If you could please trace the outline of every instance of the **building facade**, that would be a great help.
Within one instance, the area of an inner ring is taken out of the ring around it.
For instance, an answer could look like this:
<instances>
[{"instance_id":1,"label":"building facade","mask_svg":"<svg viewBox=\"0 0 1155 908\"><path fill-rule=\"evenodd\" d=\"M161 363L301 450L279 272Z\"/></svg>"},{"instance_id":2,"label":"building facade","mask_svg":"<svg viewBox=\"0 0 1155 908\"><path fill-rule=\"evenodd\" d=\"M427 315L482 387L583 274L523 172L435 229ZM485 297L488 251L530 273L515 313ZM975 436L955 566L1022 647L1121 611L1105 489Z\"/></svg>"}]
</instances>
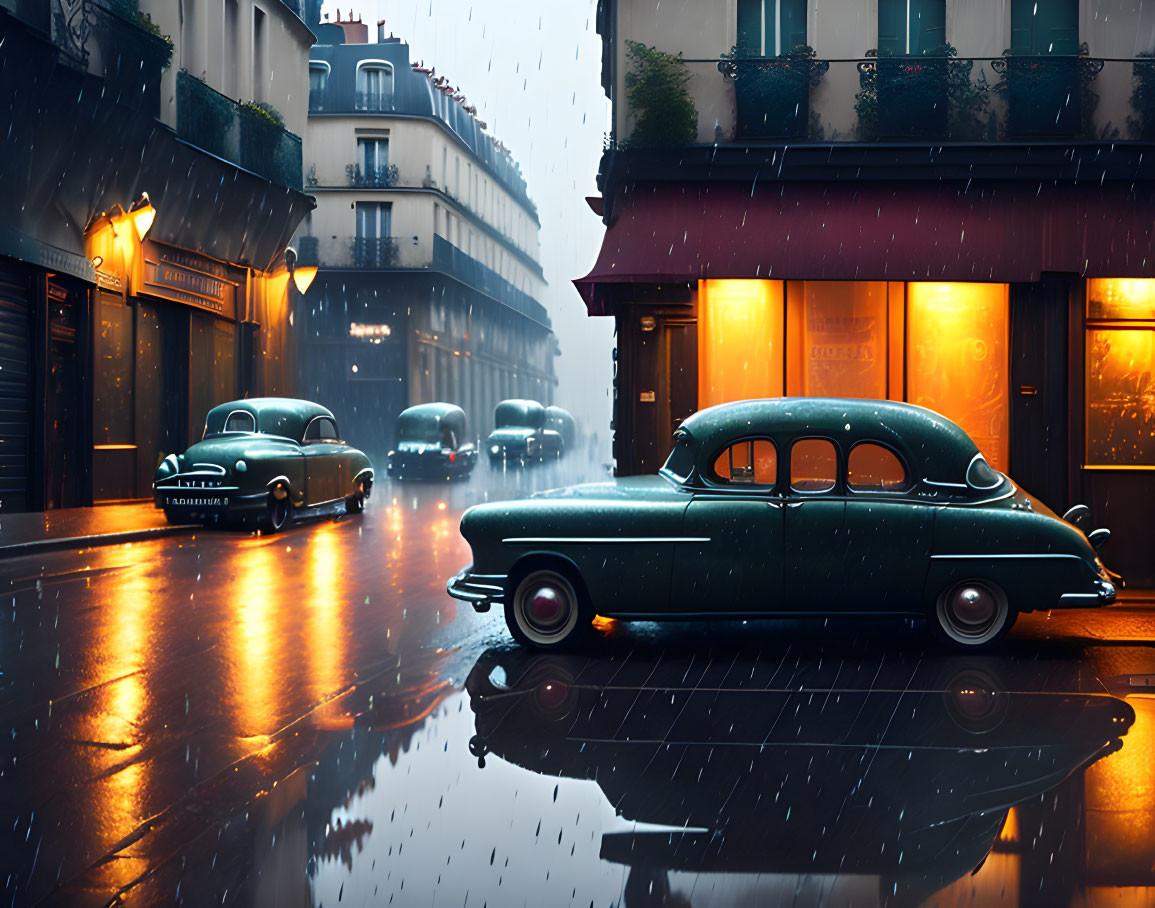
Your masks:
<instances>
[{"instance_id":1,"label":"building facade","mask_svg":"<svg viewBox=\"0 0 1155 908\"><path fill-rule=\"evenodd\" d=\"M319 41L310 58L310 105L305 147L306 189L317 197L317 209L305 220L295 242L300 261L319 266L318 277L298 307L305 330L302 358L307 392L332 407L342 424L356 426L358 444L380 457L393 442L396 416L405 406L444 400L464 407L472 435L487 434L496 403L511 396L553 402L556 343L541 298L546 284L539 261L539 217L515 162L501 143L486 134L472 107L432 69L411 61L409 46L380 32L376 43L367 43L368 29L361 23L341 22L320 25Z\"/></svg>"},{"instance_id":2,"label":"building facade","mask_svg":"<svg viewBox=\"0 0 1155 908\"><path fill-rule=\"evenodd\" d=\"M258 0L181 0L52 0L46 4L10 0L0 3L6 77L0 84L11 117L0 160L0 177L7 189L0 200L0 395L0 507L16 511L148 497L154 468L164 456L200 437L205 412L218 402L247 394L292 391L293 368L288 337L290 279L284 255L290 236L313 202L302 190L300 139L286 125L304 128L308 49L314 37L291 4Z\"/></svg>"},{"instance_id":3,"label":"building facade","mask_svg":"<svg viewBox=\"0 0 1155 908\"><path fill-rule=\"evenodd\" d=\"M602 0L603 83L613 103L613 128L598 176L602 197L593 201L608 228L592 273L576 282L592 314L616 319L614 452L620 474L654 471L661 464L678 421L700 408L732 399L782 395L890 398L928 406L962 424L994 464L1058 511L1082 500L1114 534L1103 556L1133 584L1155 585L1155 546L1141 502L1155 499L1155 265L1151 216L1155 195L1151 137L1155 136L1155 71L1143 55L1155 48L1155 18L1127 4L1012 2L995 15L980 4L723 0L668 11L631 0ZM657 104L647 85L670 84Z\"/></svg>"}]
</instances>

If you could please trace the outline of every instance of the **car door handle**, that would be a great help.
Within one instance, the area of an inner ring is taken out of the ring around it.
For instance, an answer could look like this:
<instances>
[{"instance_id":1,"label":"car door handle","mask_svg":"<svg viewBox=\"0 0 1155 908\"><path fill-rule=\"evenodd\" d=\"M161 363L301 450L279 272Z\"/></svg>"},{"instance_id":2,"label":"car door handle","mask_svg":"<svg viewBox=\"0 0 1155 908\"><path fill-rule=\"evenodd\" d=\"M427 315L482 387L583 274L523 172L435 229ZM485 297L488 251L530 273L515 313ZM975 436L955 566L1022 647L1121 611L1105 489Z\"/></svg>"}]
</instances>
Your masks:
<instances>
[{"instance_id":1,"label":"car door handle","mask_svg":"<svg viewBox=\"0 0 1155 908\"><path fill-rule=\"evenodd\" d=\"M796 508L802 506L803 502L794 502L792 503L786 503L786 507L791 509Z\"/></svg>"}]
</instances>

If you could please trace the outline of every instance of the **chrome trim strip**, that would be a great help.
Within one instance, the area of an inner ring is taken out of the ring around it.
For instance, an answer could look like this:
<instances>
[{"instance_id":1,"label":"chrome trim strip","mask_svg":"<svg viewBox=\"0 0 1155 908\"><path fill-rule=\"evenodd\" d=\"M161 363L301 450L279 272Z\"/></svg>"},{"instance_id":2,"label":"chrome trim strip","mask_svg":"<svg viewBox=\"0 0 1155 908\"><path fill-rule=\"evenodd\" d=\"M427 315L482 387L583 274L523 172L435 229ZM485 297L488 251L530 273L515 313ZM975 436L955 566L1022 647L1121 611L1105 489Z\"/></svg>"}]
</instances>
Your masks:
<instances>
[{"instance_id":1,"label":"chrome trim strip","mask_svg":"<svg viewBox=\"0 0 1155 908\"><path fill-rule=\"evenodd\" d=\"M511 537L502 539L502 543L519 545L556 543L561 544L626 544L649 543L707 543L712 541L712 537Z\"/></svg>"},{"instance_id":2,"label":"chrome trim strip","mask_svg":"<svg viewBox=\"0 0 1155 908\"><path fill-rule=\"evenodd\" d=\"M1101 598L1099 593L1066 593L1060 595L1060 600L1073 599L1093 599L1097 600Z\"/></svg>"},{"instance_id":3,"label":"chrome trim strip","mask_svg":"<svg viewBox=\"0 0 1155 908\"><path fill-rule=\"evenodd\" d=\"M1015 553L1013 554L932 554L930 559L1011 559L1015 558L1024 559L1070 558L1083 561L1082 556L1072 554L1052 553Z\"/></svg>"},{"instance_id":4,"label":"chrome trim strip","mask_svg":"<svg viewBox=\"0 0 1155 908\"><path fill-rule=\"evenodd\" d=\"M928 485L966 489L970 487L964 483L960 483L936 481L927 479L924 479L923 482Z\"/></svg>"}]
</instances>

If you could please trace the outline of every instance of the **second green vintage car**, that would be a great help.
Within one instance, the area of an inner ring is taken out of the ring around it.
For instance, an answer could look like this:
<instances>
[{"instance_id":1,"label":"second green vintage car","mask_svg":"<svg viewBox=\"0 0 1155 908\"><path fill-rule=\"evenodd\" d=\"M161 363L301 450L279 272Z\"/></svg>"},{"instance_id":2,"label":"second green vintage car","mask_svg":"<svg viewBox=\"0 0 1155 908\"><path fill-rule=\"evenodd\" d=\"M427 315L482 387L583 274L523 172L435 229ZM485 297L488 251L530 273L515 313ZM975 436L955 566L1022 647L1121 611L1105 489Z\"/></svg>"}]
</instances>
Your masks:
<instances>
[{"instance_id":1,"label":"second green vintage car","mask_svg":"<svg viewBox=\"0 0 1155 908\"><path fill-rule=\"evenodd\" d=\"M173 523L199 522L216 523L234 519L256 521L275 531L284 527L297 511L344 503L346 513L360 513L372 489L374 471L367 455L341 441L333 414L324 407L300 399L256 398L230 402L211 409L207 416L202 440L180 455L169 454L157 469L153 485L155 503Z\"/></svg>"},{"instance_id":2,"label":"second green vintage car","mask_svg":"<svg viewBox=\"0 0 1155 908\"><path fill-rule=\"evenodd\" d=\"M1115 600L1116 583L1095 553L1109 533L1079 529L1087 508L1076 506L1062 519L989 465L961 427L925 408L890 401L784 398L729 403L704 410L683 421L661 475L560 489L525 500L477 505L462 516L461 533L471 546L474 563L449 581L448 592L482 611L501 603L511 633L521 643L548 649L566 646L587 633L595 615L630 620L820 616L839 614L925 617L936 634L951 646L974 648L999 641L1022 611L1106 605Z\"/></svg>"}]
</instances>

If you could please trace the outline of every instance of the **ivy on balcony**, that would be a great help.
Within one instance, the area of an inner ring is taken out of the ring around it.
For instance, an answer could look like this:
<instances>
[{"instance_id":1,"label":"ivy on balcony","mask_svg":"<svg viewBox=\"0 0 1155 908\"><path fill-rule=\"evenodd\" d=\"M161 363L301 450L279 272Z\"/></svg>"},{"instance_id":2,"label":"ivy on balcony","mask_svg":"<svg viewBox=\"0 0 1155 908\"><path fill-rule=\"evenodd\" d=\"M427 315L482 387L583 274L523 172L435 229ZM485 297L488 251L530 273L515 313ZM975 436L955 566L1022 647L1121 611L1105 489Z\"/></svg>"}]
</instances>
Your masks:
<instances>
[{"instance_id":1,"label":"ivy on balcony","mask_svg":"<svg viewBox=\"0 0 1155 908\"><path fill-rule=\"evenodd\" d=\"M625 79L627 101L636 122L627 144L637 147L667 147L693 144L697 135L697 112L689 93L688 86L691 76L681 53L675 55L659 51L640 42L627 40L627 56L630 67Z\"/></svg>"}]
</instances>

